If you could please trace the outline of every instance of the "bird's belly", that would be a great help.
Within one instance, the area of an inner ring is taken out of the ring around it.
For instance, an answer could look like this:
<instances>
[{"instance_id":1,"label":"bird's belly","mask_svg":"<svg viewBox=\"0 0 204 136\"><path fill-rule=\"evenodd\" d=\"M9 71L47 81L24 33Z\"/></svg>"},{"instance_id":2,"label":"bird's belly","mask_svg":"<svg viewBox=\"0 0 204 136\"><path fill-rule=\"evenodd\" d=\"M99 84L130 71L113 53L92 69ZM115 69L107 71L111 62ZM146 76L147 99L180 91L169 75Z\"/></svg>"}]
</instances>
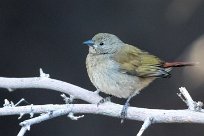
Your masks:
<instances>
[{"instance_id":1,"label":"bird's belly","mask_svg":"<svg viewBox=\"0 0 204 136\"><path fill-rule=\"evenodd\" d=\"M119 71L119 67L118 64L110 59L104 59L104 58L100 56L96 58L89 55L87 57L86 65L88 74L92 83L94 84L94 86L102 92L121 98L127 98L131 95L135 95L139 93L140 89L141 90L154 80L154 78L140 78L136 76L126 74Z\"/></svg>"},{"instance_id":2,"label":"bird's belly","mask_svg":"<svg viewBox=\"0 0 204 136\"><path fill-rule=\"evenodd\" d=\"M95 86L101 91L107 94L108 94L121 98L127 98L131 95L135 95L139 93L139 92L142 88L146 87L146 85L144 81L138 77L125 74L122 73L118 71L112 71L114 70L109 71L107 70L102 72L97 70L93 72L92 81Z\"/></svg>"}]
</instances>

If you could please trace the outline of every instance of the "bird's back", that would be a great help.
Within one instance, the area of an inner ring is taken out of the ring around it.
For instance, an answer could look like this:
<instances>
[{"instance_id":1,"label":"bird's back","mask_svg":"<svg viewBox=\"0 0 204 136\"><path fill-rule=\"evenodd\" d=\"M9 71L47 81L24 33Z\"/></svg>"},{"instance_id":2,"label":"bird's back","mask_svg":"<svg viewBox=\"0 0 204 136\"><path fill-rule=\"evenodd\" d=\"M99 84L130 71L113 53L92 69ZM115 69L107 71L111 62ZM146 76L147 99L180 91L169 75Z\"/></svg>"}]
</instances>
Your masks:
<instances>
[{"instance_id":1,"label":"bird's back","mask_svg":"<svg viewBox=\"0 0 204 136\"><path fill-rule=\"evenodd\" d=\"M115 52L114 58L120 65L120 69L125 73L143 78L148 77L168 77L169 75L169 70L164 68L163 66L164 62L162 60L155 56L147 52L143 51L138 48L131 45L125 44L116 54Z\"/></svg>"}]
</instances>

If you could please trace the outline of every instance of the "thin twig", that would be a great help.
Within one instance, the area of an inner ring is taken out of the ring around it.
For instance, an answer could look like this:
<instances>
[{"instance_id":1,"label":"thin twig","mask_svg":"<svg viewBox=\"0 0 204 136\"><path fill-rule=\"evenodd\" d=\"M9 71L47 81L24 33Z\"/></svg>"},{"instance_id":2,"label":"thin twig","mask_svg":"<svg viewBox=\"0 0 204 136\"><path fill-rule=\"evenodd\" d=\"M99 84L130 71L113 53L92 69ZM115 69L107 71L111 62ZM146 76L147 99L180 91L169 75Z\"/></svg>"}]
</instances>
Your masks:
<instances>
[{"instance_id":1,"label":"thin twig","mask_svg":"<svg viewBox=\"0 0 204 136\"><path fill-rule=\"evenodd\" d=\"M17 136L24 136L24 135L28 129L26 126L22 126L24 127L21 127L21 129L18 134Z\"/></svg>"},{"instance_id":2,"label":"thin twig","mask_svg":"<svg viewBox=\"0 0 204 136\"><path fill-rule=\"evenodd\" d=\"M32 125L40 123L46 120L54 118L60 116L67 114L70 112L70 109L60 109L58 110L44 114L34 118L26 120L20 123L20 124L22 127L18 135L21 136L23 136L28 129L26 128L29 128L29 130Z\"/></svg>"},{"instance_id":3,"label":"thin twig","mask_svg":"<svg viewBox=\"0 0 204 136\"><path fill-rule=\"evenodd\" d=\"M181 93L184 97L185 101L187 105L190 110L194 110L195 109L194 106L194 102L192 98L186 89L187 88L182 87L180 88L179 89Z\"/></svg>"},{"instance_id":4,"label":"thin twig","mask_svg":"<svg viewBox=\"0 0 204 136\"><path fill-rule=\"evenodd\" d=\"M148 117L147 120L146 118L141 128L136 136L142 136L143 132L153 123L153 118L152 117Z\"/></svg>"},{"instance_id":5,"label":"thin twig","mask_svg":"<svg viewBox=\"0 0 204 136\"><path fill-rule=\"evenodd\" d=\"M188 92L185 87L180 87L179 89L181 94L179 95L182 100L187 104L189 110L196 111L201 111L203 104L203 103L199 101L200 102L197 102L193 101L193 100L189 93ZM182 96L183 94L183 98Z\"/></svg>"}]
</instances>

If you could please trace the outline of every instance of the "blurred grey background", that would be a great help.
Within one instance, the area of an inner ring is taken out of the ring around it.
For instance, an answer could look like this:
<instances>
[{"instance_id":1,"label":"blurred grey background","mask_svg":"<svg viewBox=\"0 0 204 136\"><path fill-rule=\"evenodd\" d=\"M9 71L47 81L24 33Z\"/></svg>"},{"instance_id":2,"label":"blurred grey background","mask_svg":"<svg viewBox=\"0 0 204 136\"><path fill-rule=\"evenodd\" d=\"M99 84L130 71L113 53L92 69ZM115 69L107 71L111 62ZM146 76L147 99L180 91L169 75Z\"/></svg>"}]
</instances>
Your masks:
<instances>
[{"instance_id":1,"label":"blurred grey background","mask_svg":"<svg viewBox=\"0 0 204 136\"><path fill-rule=\"evenodd\" d=\"M95 90L87 75L85 65L85 59L89 49L81 43L90 38L97 33L102 32L112 33L118 36L124 41L130 44L136 45L140 48L148 51L168 61L179 60L186 60L199 61L200 65L195 68L175 69L172 72L172 78L168 79L158 79L137 96L131 102L131 106L150 108L173 109L178 109L187 108L176 94L179 87L184 86L188 89L194 100L204 101L204 72L203 68L204 48L204 10L204 0L102 0L17 0L0 0L0 76L5 77L28 77L39 76L39 68L43 68L44 72L49 73L51 77L71 83L90 90ZM120 125L120 119L97 115L88 115L78 121L73 121L65 116L57 118L32 126L30 131L25 135L30 136L65 136L69 135L74 136L132 136L136 135L142 124L142 122L126 120L124 124ZM0 89L0 105L3 105L4 98L16 102L23 98L33 104L58 104L63 103L60 93L43 89L28 89L20 90L10 93L4 89ZM204 132L204 125L196 124L155 124L146 130L143 136L203 136ZM20 128L19 123L29 117L27 115L18 121L18 116L5 116L0 118L0 136L16 136ZM125 100L121 99L113 98L113 102L124 104ZM82 103L78 99L75 103Z\"/></svg>"}]
</instances>

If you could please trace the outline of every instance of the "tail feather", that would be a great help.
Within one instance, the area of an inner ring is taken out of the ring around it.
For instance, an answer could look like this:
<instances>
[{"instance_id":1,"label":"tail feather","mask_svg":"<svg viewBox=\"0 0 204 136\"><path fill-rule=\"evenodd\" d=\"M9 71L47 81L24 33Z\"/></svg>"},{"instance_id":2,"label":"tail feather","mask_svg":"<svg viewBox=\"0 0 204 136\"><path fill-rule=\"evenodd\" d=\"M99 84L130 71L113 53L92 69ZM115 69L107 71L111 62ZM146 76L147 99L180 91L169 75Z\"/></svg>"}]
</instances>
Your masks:
<instances>
[{"instance_id":1,"label":"tail feather","mask_svg":"<svg viewBox=\"0 0 204 136\"><path fill-rule=\"evenodd\" d=\"M163 65L164 68L179 67L190 66L194 66L198 64L199 63L187 62L165 62Z\"/></svg>"}]
</instances>

